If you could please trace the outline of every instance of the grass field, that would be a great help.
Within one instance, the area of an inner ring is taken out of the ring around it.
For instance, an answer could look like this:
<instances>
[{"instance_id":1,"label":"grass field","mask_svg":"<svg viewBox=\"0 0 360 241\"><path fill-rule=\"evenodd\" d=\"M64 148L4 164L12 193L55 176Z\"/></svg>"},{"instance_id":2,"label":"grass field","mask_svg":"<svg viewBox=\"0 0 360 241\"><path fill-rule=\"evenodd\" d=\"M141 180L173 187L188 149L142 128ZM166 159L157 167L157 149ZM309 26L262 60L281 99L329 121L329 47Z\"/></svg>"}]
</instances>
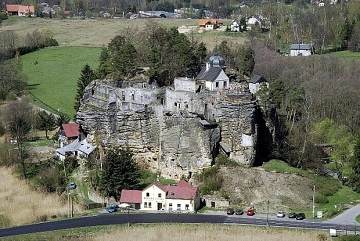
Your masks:
<instances>
[{"instance_id":1,"label":"grass field","mask_svg":"<svg viewBox=\"0 0 360 241\"><path fill-rule=\"evenodd\" d=\"M76 88L77 81L80 76L81 70L85 64L89 64L91 68L96 69L98 65L98 59L100 55L101 48L89 47L50 47L20 57L23 63L23 70L28 77L29 90L32 94L31 101L42 107L51 111L50 107L54 110L58 110L73 117L75 115L75 111L73 107L75 102ZM48 106L45 106L41 103L46 103ZM38 64L33 64L37 61Z\"/></svg>"},{"instance_id":2,"label":"grass field","mask_svg":"<svg viewBox=\"0 0 360 241\"><path fill-rule=\"evenodd\" d=\"M53 217L66 217L67 213L67 204L65 200L61 200L59 196L54 194L50 195L51 194L40 193L30 189L26 182L26 181L15 178L12 174L12 170L7 168L1 167L0 170L0 202L7 205L0 205L0 228L37 222L49 220Z\"/></svg>"},{"instance_id":3,"label":"grass field","mask_svg":"<svg viewBox=\"0 0 360 241\"><path fill-rule=\"evenodd\" d=\"M86 46L99 47L106 46L110 41L114 37L122 34L125 28L129 28L136 29L138 33L145 29L147 24L151 21L165 27L178 27L182 26L189 27L198 25L198 19L89 19L85 20L71 19L66 19L62 20L58 19L24 18L14 16L3 22L0 28L0 32L8 30L13 30L20 38L19 44L22 45L27 34L36 30L40 31L44 29L49 29L54 33L54 37L58 42L60 46ZM201 31L203 32L194 31L192 37L199 41L203 41L208 46L208 50L212 50L215 46L217 44L224 40L241 43L246 39L245 34L235 33L229 34L222 31ZM230 24L230 20L222 20L223 24L226 25Z\"/></svg>"},{"instance_id":4,"label":"grass field","mask_svg":"<svg viewBox=\"0 0 360 241\"><path fill-rule=\"evenodd\" d=\"M14 241L32 241L45 240L68 241L76 240L77 241L110 241L114 240L131 241L139 241L143 240L152 241L166 241L170 240L175 241L230 241L261 241L265 240L270 241L308 241L327 240L328 235L326 231L300 230L296 229L290 230L267 227L248 227L233 225L191 224L153 224L149 225L141 224L136 224L129 227L123 225L101 226L58 231L35 234L22 235L1 239L5 241L9 240ZM322 235L326 239L319 239Z\"/></svg>"},{"instance_id":5,"label":"grass field","mask_svg":"<svg viewBox=\"0 0 360 241\"><path fill-rule=\"evenodd\" d=\"M342 59L347 62L349 62L355 60L359 61L360 59L360 52L343 51L338 51L340 52L334 52L330 54L338 57Z\"/></svg>"}]
</instances>

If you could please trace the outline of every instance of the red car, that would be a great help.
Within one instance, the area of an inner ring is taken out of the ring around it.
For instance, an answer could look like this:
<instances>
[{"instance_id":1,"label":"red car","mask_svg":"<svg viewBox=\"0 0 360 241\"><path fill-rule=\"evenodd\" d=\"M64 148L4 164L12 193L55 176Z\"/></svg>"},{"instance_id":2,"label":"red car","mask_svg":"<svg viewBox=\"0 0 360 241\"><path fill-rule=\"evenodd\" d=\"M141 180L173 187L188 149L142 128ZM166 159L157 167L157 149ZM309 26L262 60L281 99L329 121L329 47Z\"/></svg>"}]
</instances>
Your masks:
<instances>
[{"instance_id":1,"label":"red car","mask_svg":"<svg viewBox=\"0 0 360 241\"><path fill-rule=\"evenodd\" d=\"M247 209L247 215L249 216L253 216L255 213L253 209L249 209L248 211Z\"/></svg>"}]
</instances>

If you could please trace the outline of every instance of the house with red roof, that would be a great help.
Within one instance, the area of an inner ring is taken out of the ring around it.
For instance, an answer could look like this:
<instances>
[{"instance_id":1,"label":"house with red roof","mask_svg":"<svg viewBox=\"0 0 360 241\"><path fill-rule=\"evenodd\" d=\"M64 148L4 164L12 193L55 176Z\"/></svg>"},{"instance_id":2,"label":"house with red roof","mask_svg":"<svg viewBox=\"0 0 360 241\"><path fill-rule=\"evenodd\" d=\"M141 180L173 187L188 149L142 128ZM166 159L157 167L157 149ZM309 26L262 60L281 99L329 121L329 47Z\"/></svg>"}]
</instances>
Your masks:
<instances>
[{"instance_id":1,"label":"house with red roof","mask_svg":"<svg viewBox=\"0 0 360 241\"><path fill-rule=\"evenodd\" d=\"M201 202L199 193L198 188L193 186L189 183L181 179L177 184L173 185L163 185L157 182L150 185L141 191L131 190L122 190L121 194L120 203L126 203L136 208L137 204L140 202L140 210L149 211L163 210L166 211L178 211L193 212L199 209ZM141 196L139 198L139 192L141 192Z\"/></svg>"},{"instance_id":2,"label":"house with red roof","mask_svg":"<svg viewBox=\"0 0 360 241\"><path fill-rule=\"evenodd\" d=\"M68 123L66 124L62 124L59 130L58 136L59 148L56 149L57 156L63 161L66 157L73 156L79 159L87 159L92 152L97 148L87 141L87 138L82 138L79 124L75 123Z\"/></svg>"},{"instance_id":3,"label":"house with red roof","mask_svg":"<svg viewBox=\"0 0 360 241\"><path fill-rule=\"evenodd\" d=\"M130 205L130 208L136 209L136 210L140 209L142 200L142 191L138 190L129 190L123 189L121 193L120 201L118 202L123 203L125 203Z\"/></svg>"},{"instance_id":4,"label":"house with red roof","mask_svg":"<svg viewBox=\"0 0 360 241\"><path fill-rule=\"evenodd\" d=\"M217 28L221 25L220 24L216 19L200 19L198 23L198 25L200 28L204 28L206 30L212 30Z\"/></svg>"},{"instance_id":5,"label":"house with red roof","mask_svg":"<svg viewBox=\"0 0 360 241\"><path fill-rule=\"evenodd\" d=\"M6 7L6 11L7 15L14 15L23 16L34 15L35 11L34 6L15 5L11 4L7 4Z\"/></svg>"},{"instance_id":6,"label":"house with red roof","mask_svg":"<svg viewBox=\"0 0 360 241\"><path fill-rule=\"evenodd\" d=\"M59 147L64 147L62 146L67 145L76 140L79 138L79 133L80 135L79 128L79 124L75 123L65 123L67 124L62 124L59 130L59 139L58 137L59 143Z\"/></svg>"}]
</instances>

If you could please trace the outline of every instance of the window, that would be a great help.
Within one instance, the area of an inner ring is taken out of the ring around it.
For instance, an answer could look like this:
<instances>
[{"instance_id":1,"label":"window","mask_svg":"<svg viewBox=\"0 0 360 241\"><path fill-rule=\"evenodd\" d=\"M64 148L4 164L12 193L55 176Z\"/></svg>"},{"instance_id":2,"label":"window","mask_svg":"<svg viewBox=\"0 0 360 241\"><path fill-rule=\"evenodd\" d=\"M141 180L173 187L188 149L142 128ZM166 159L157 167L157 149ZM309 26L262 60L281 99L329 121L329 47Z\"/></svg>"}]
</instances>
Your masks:
<instances>
[{"instance_id":1,"label":"window","mask_svg":"<svg viewBox=\"0 0 360 241\"><path fill-rule=\"evenodd\" d=\"M161 196L161 193L158 193L158 198L161 198L162 194Z\"/></svg>"},{"instance_id":2,"label":"window","mask_svg":"<svg viewBox=\"0 0 360 241\"><path fill-rule=\"evenodd\" d=\"M228 87L227 86L227 82L225 80L224 82L224 88Z\"/></svg>"},{"instance_id":3,"label":"window","mask_svg":"<svg viewBox=\"0 0 360 241\"><path fill-rule=\"evenodd\" d=\"M216 88L219 88L219 82L216 82Z\"/></svg>"},{"instance_id":4,"label":"window","mask_svg":"<svg viewBox=\"0 0 360 241\"><path fill-rule=\"evenodd\" d=\"M144 202L144 208L147 208L147 202Z\"/></svg>"},{"instance_id":5,"label":"window","mask_svg":"<svg viewBox=\"0 0 360 241\"><path fill-rule=\"evenodd\" d=\"M148 192L146 193L146 197L149 197L150 196Z\"/></svg>"},{"instance_id":6,"label":"window","mask_svg":"<svg viewBox=\"0 0 360 241\"><path fill-rule=\"evenodd\" d=\"M177 204L177 210L181 210L181 204Z\"/></svg>"},{"instance_id":7,"label":"window","mask_svg":"<svg viewBox=\"0 0 360 241\"><path fill-rule=\"evenodd\" d=\"M189 204L186 204L185 207L186 210L189 210Z\"/></svg>"},{"instance_id":8,"label":"window","mask_svg":"<svg viewBox=\"0 0 360 241\"><path fill-rule=\"evenodd\" d=\"M172 209L172 203L169 203L169 211L173 210Z\"/></svg>"},{"instance_id":9,"label":"window","mask_svg":"<svg viewBox=\"0 0 360 241\"><path fill-rule=\"evenodd\" d=\"M153 203L149 202L148 204L148 208L151 208L152 205L151 204Z\"/></svg>"}]
</instances>

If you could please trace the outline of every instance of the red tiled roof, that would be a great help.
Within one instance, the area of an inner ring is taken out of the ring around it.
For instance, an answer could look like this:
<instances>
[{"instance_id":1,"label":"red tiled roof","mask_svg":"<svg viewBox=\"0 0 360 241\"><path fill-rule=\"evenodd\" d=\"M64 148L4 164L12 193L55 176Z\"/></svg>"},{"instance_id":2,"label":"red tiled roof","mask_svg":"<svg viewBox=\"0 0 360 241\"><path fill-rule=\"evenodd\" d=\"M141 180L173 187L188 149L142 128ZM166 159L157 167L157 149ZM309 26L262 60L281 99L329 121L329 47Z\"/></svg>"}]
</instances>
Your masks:
<instances>
[{"instance_id":1,"label":"red tiled roof","mask_svg":"<svg viewBox=\"0 0 360 241\"><path fill-rule=\"evenodd\" d=\"M155 186L162 190L162 191L166 192L167 191L167 187L158 182L154 182L156 183L151 184L145 188L144 187L143 191L154 185Z\"/></svg>"},{"instance_id":2,"label":"red tiled roof","mask_svg":"<svg viewBox=\"0 0 360 241\"><path fill-rule=\"evenodd\" d=\"M194 199L196 196L197 192L197 188L195 187L191 187L173 186L167 186L167 194L166 198L169 199L186 199L184 200Z\"/></svg>"},{"instance_id":3,"label":"red tiled roof","mask_svg":"<svg viewBox=\"0 0 360 241\"><path fill-rule=\"evenodd\" d=\"M19 12L22 13L34 13L34 6L26 6L20 5L19 8Z\"/></svg>"},{"instance_id":4,"label":"red tiled roof","mask_svg":"<svg viewBox=\"0 0 360 241\"><path fill-rule=\"evenodd\" d=\"M176 186L181 187L192 187L192 185L186 181L184 180L180 180L176 185Z\"/></svg>"},{"instance_id":5,"label":"red tiled roof","mask_svg":"<svg viewBox=\"0 0 360 241\"><path fill-rule=\"evenodd\" d=\"M200 25L198 26L204 26L209 23L216 26L218 25L218 21L214 19L200 19L198 24Z\"/></svg>"},{"instance_id":6,"label":"red tiled roof","mask_svg":"<svg viewBox=\"0 0 360 241\"><path fill-rule=\"evenodd\" d=\"M129 203L127 204L136 203L141 203L142 201L142 191L138 190L127 190L123 189L121 192L120 203Z\"/></svg>"},{"instance_id":7,"label":"red tiled roof","mask_svg":"<svg viewBox=\"0 0 360 241\"><path fill-rule=\"evenodd\" d=\"M34 13L34 6L15 5L13 5L9 4L11 5L6 5L6 11L8 12L12 12L29 13Z\"/></svg>"},{"instance_id":8,"label":"red tiled roof","mask_svg":"<svg viewBox=\"0 0 360 241\"><path fill-rule=\"evenodd\" d=\"M67 124L62 124L62 129L64 130L65 136L69 138L70 137L78 137L79 135L79 124L75 123L69 123Z\"/></svg>"},{"instance_id":9,"label":"red tiled roof","mask_svg":"<svg viewBox=\"0 0 360 241\"><path fill-rule=\"evenodd\" d=\"M11 12L18 12L19 8L20 5L6 5L6 11Z\"/></svg>"}]
</instances>

